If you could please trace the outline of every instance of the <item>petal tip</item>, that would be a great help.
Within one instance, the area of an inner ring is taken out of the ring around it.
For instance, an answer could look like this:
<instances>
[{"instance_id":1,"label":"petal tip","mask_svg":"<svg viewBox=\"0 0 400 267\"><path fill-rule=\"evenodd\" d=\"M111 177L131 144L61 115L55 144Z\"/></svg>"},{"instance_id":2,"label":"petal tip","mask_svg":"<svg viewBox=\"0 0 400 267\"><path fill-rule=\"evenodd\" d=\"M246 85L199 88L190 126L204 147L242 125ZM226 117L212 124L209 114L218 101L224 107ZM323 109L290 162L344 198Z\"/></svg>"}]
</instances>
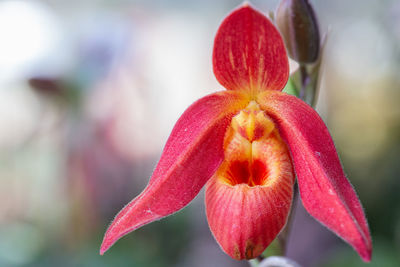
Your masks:
<instances>
[{"instance_id":1,"label":"petal tip","mask_svg":"<svg viewBox=\"0 0 400 267\"><path fill-rule=\"evenodd\" d=\"M105 235L99 251L100 255L104 255L105 252L114 244L116 240L110 240L110 239L107 234L106 232L106 235Z\"/></svg>"},{"instance_id":2,"label":"petal tip","mask_svg":"<svg viewBox=\"0 0 400 267\"><path fill-rule=\"evenodd\" d=\"M256 11L262 13L261 11L257 10L257 8L253 6L251 2L249 0L245 0L245 1L235 9L234 10L233 12L230 12L233 13L235 11L239 10L240 9L248 9L252 11Z\"/></svg>"},{"instance_id":3,"label":"petal tip","mask_svg":"<svg viewBox=\"0 0 400 267\"><path fill-rule=\"evenodd\" d=\"M372 247L371 243L369 243L367 249L363 251L357 251L361 258L364 262L369 263L371 261L372 257Z\"/></svg>"},{"instance_id":4,"label":"petal tip","mask_svg":"<svg viewBox=\"0 0 400 267\"><path fill-rule=\"evenodd\" d=\"M255 10L255 9L250 2L251 1L244 0L246 1L243 1L242 5L241 5L236 9L246 9Z\"/></svg>"},{"instance_id":5,"label":"petal tip","mask_svg":"<svg viewBox=\"0 0 400 267\"><path fill-rule=\"evenodd\" d=\"M361 256L362 260L367 263L369 263L371 260L372 256L371 253L372 255L371 251L366 254Z\"/></svg>"},{"instance_id":6,"label":"petal tip","mask_svg":"<svg viewBox=\"0 0 400 267\"><path fill-rule=\"evenodd\" d=\"M125 235L131 232L138 227L131 229L133 228L127 228L122 230L115 226L121 223L121 219L118 220L118 214L117 217L112 223L107 230L104 236L102 243L100 247L100 255L102 255L107 251L121 238ZM123 209L121 212L125 211Z\"/></svg>"}]
</instances>

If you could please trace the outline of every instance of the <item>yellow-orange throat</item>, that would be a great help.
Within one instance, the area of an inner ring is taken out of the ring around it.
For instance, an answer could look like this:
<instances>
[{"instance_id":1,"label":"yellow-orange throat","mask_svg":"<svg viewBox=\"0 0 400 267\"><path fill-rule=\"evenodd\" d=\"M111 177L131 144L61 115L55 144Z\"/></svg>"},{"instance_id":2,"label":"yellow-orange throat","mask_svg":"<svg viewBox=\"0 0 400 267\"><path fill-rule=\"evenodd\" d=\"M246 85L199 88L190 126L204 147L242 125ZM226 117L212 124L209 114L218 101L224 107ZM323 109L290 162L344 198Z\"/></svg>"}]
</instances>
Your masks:
<instances>
[{"instance_id":1,"label":"yellow-orange throat","mask_svg":"<svg viewBox=\"0 0 400 267\"><path fill-rule=\"evenodd\" d=\"M290 158L286 145L279 135L279 133L273 121L261 110L259 106L255 101L251 101L246 108L233 117L230 125L227 131L224 142L225 159L221 166L217 172L217 178L229 185L246 184L251 187L254 186L265 186L275 182L282 175L286 176L292 173Z\"/></svg>"}]
</instances>

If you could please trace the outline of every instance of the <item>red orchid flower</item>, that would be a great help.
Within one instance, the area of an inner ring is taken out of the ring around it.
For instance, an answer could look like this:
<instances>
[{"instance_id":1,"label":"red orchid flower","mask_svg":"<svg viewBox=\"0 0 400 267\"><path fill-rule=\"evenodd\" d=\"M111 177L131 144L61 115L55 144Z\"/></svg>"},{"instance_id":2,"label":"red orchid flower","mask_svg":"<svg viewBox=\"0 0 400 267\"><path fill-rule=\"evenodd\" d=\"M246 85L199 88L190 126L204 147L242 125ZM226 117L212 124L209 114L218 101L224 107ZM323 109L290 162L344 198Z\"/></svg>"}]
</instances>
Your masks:
<instances>
[{"instance_id":1,"label":"red orchid flower","mask_svg":"<svg viewBox=\"0 0 400 267\"><path fill-rule=\"evenodd\" d=\"M301 198L305 208L315 218L354 247L364 261L370 261L372 248L369 230L362 207L353 188L345 176L332 139L323 121L311 107L298 98L281 92L288 79L288 60L283 41L278 31L264 15L245 4L230 14L222 23L215 38L213 54L213 67L216 78L227 90L203 97L191 105L180 118L173 129L149 183L142 193L121 210L106 232L100 251L101 255L120 238L133 230L178 211L187 205L206 183L206 214L211 231L222 249L234 259L251 259L261 254L285 226L293 197L293 186L297 175Z\"/></svg>"}]
</instances>

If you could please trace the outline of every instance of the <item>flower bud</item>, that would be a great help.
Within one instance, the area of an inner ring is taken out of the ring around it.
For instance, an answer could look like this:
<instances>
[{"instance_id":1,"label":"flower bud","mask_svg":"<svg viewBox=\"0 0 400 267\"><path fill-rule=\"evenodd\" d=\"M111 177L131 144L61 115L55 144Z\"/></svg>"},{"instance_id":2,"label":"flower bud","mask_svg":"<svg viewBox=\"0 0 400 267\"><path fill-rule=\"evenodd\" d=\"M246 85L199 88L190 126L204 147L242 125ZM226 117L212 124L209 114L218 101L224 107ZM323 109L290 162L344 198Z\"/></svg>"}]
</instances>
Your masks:
<instances>
[{"instance_id":1,"label":"flower bud","mask_svg":"<svg viewBox=\"0 0 400 267\"><path fill-rule=\"evenodd\" d=\"M312 63L316 61L319 55L320 45L320 38L317 20L313 9L307 0L281 0L280 4L276 12L276 23L282 35L290 57L295 60L301 63Z\"/></svg>"}]
</instances>

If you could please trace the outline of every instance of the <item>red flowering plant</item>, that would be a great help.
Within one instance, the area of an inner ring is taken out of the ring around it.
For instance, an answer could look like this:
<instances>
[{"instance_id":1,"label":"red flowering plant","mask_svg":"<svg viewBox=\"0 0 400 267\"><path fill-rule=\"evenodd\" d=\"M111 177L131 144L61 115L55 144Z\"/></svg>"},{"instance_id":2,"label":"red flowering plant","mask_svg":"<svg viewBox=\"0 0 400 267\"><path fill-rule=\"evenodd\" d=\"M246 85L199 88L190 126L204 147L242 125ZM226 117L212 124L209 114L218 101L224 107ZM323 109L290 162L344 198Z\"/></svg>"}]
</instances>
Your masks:
<instances>
[{"instance_id":1,"label":"red flowering plant","mask_svg":"<svg viewBox=\"0 0 400 267\"><path fill-rule=\"evenodd\" d=\"M193 103L183 114L174 127L148 185L142 193L121 210L107 230L100 251L101 255L120 238L144 225L174 213L186 206L199 192L206 185L206 213L210 229L219 245L228 255L237 260L254 258L260 255L285 226L291 206L296 175L303 205L312 216L351 245L365 261L370 261L372 248L369 230L362 207L354 190L344 173L333 142L326 126L314 109L297 97L281 92L287 82L289 73L288 60L283 40L277 29L264 15L246 4L231 13L222 23L215 37L213 56L213 68L216 79L228 90L210 94Z\"/></svg>"}]
</instances>

